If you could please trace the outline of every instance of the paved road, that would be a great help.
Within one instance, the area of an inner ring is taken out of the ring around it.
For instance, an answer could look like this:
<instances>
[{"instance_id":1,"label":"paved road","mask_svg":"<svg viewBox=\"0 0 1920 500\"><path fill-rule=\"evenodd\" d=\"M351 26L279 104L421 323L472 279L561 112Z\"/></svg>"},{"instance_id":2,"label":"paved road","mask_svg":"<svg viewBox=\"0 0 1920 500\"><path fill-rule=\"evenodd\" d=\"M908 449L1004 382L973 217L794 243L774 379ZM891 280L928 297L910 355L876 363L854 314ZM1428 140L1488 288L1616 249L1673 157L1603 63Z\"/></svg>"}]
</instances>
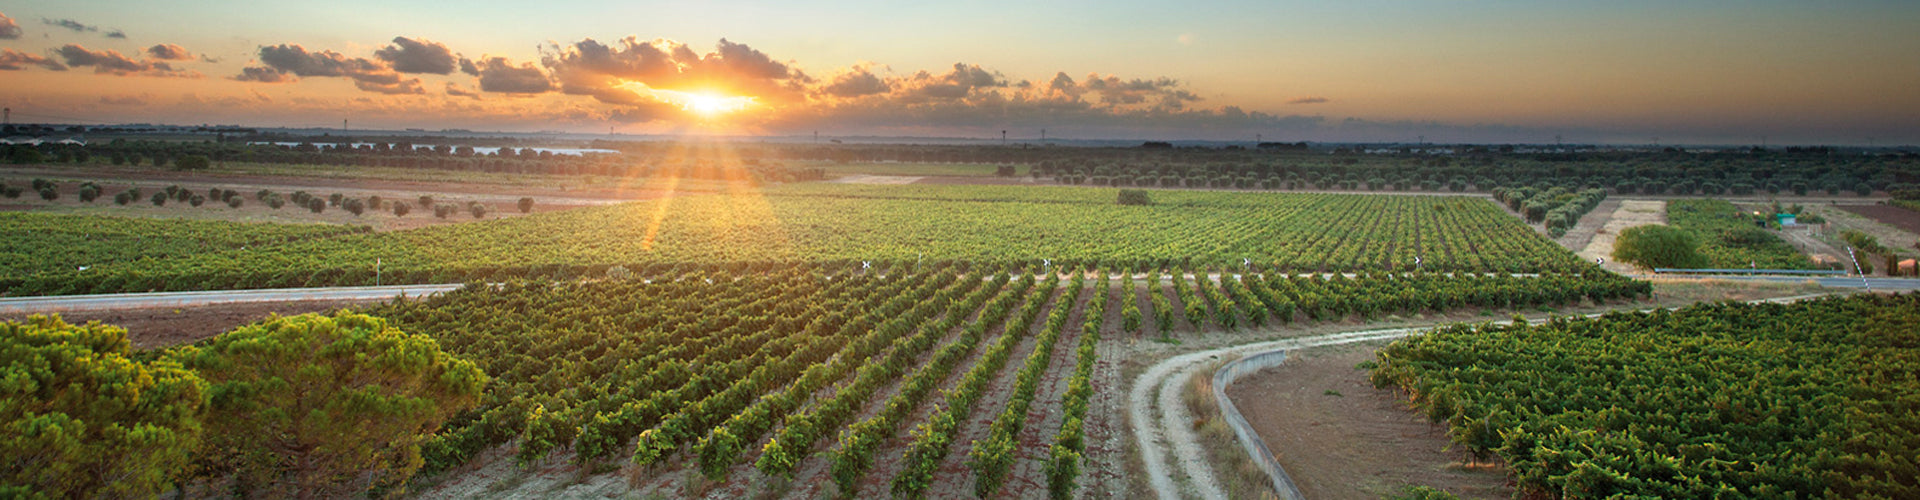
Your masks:
<instances>
[{"instance_id":1,"label":"paved road","mask_svg":"<svg viewBox=\"0 0 1920 500\"><path fill-rule=\"evenodd\" d=\"M0 314L16 314L67 311L199 306L236 303L297 301L365 300L384 300L404 295L421 296L458 289L461 284L440 284L436 285L412 285L209 291L140 293L6 298L0 298Z\"/></svg>"},{"instance_id":2,"label":"paved road","mask_svg":"<svg viewBox=\"0 0 1920 500\"><path fill-rule=\"evenodd\" d=\"M1860 289L1869 286L1875 291L1892 290L1920 290L1920 278L1870 278L1846 277L1766 276L1724 275L1695 275L1662 274L1658 275L1635 275L1630 277L1637 279L1709 279L1735 281L1760 281L1790 283L1799 283L1811 280L1825 287Z\"/></svg>"}]
</instances>

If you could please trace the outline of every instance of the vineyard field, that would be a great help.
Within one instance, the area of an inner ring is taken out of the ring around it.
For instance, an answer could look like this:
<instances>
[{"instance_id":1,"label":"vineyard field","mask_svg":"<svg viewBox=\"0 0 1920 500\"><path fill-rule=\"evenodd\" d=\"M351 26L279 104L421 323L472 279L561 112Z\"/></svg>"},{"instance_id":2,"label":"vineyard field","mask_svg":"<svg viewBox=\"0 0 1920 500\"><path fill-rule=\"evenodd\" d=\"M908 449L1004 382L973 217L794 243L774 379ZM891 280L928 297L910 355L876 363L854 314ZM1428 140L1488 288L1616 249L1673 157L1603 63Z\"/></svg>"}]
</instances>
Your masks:
<instances>
[{"instance_id":1,"label":"vineyard field","mask_svg":"<svg viewBox=\"0 0 1920 500\"><path fill-rule=\"evenodd\" d=\"M1118 412L1088 410L1110 401L1118 375L1094 369L1102 344L1140 340L1156 333L1123 322L1124 309L1168 288L1143 275L1075 272L1070 276L1009 273L1007 268L962 263L929 265L915 273L910 262L879 268L837 265L799 265L772 273L695 272L569 283L478 285L422 300L391 303L367 311L407 331L430 334L450 353L472 361L494 378L477 409L456 417L425 447L429 470L454 469L490 449L506 446L519 460L532 462L564 449L575 463L637 464L656 488L679 484L670 470L700 475L729 488L747 488L729 478L786 477L820 494L834 488L913 497L950 491L994 492L1024 484L1071 490L1093 481L1079 476L1089 455L1118 451L1087 444L1114 427ZM1208 310L1200 325L1212 332L1474 308L1511 309L1644 298L1646 284L1620 278L1411 275L1305 276L1218 274L1178 269L1169 278L1181 288L1208 292L1151 301Z\"/></svg>"},{"instance_id":2,"label":"vineyard field","mask_svg":"<svg viewBox=\"0 0 1920 500\"><path fill-rule=\"evenodd\" d=\"M260 251L279 245L366 232L366 228L323 224L286 224L49 215L24 213L0 213L0 280L20 280L39 273L73 275L120 263L126 266L136 266L157 261L225 251L237 252Z\"/></svg>"},{"instance_id":3,"label":"vineyard field","mask_svg":"<svg viewBox=\"0 0 1920 500\"><path fill-rule=\"evenodd\" d=\"M1539 326L1453 326L1396 342L1378 353L1373 383L1403 389L1431 421L1445 424L1454 444L1483 459L1497 457L1512 470L1521 496L1599 498L1617 496L1680 498L1766 497L1912 498L1920 494L1920 471L1911 452L1920 439L1920 294L1886 296L1869 294L1790 304L1702 304L1675 311L1609 314L1595 319L1558 318Z\"/></svg>"},{"instance_id":4,"label":"vineyard field","mask_svg":"<svg viewBox=\"0 0 1920 500\"><path fill-rule=\"evenodd\" d=\"M867 188L797 185L758 191L680 197L450 226L309 240L266 248L215 250L127 264L103 264L83 275L61 272L51 262L21 264L42 273L0 281L8 295L22 295L354 285L598 276L614 265L634 270L695 266L736 268L777 267L785 263L947 261L1028 265L1091 264L1111 268L1146 268L1169 264L1234 266L1281 272L1600 272L1541 236L1485 198L1202 192L1156 193L1156 206L1122 206L1113 202L1116 190L1079 188L915 187L890 193Z\"/></svg>"}]
</instances>

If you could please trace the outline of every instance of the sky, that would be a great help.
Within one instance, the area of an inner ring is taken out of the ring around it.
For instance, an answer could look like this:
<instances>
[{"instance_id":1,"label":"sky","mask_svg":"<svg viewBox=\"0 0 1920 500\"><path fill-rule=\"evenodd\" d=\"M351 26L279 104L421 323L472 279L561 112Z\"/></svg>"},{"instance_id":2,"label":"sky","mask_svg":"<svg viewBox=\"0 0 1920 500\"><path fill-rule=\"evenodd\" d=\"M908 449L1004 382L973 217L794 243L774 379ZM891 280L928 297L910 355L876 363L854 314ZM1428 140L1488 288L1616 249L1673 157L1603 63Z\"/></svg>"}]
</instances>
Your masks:
<instances>
[{"instance_id":1,"label":"sky","mask_svg":"<svg viewBox=\"0 0 1920 500\"><path fill-rule=\"evenodd\" d=\"M1451 1L1037 2L477 1L455 4L399 0L306 2L238 1L0 0L0 104L13 109L15 122L231 124L250 126L406 128L647 134L859 135L1034 138L1044 129L1051 138L1411 142L1685 144L1917 144L1920 132L1920 1L1639 1L1583 2Z\"/></svg>"}]
</instances>

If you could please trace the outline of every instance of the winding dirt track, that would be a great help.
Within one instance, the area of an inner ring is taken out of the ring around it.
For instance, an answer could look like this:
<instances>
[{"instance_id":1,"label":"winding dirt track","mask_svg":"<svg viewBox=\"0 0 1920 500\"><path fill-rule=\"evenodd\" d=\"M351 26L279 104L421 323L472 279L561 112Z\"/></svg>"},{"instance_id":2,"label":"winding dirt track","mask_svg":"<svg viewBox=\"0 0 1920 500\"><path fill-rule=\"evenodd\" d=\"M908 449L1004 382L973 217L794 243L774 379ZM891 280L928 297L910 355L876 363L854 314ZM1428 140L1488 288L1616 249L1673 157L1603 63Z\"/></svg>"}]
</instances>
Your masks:
<instances>
[{"instance_id":1,"label":"winding dirt track","mask_svg":"<svg viewBox=\"0 0 1920 500\"><path fill-rule=\"evenodd\" d=\"M1193 418L1180 399L1185 380L1214 363L1267 352L1400 338L1430 330L1436 326L1405 328L1369 329L1225 347L1179 355L1154 364L1135 380L1130 390L1127 410L1150 485L1159 499L1201 498L1208 500L1223 500L1227 498L1218 483L1190 424ZM1811 295L1750 301L1783 303L1822 297L1828 294ZM1542 318L1531 323L1545 322Z\"/></svg>"}]
</instances>

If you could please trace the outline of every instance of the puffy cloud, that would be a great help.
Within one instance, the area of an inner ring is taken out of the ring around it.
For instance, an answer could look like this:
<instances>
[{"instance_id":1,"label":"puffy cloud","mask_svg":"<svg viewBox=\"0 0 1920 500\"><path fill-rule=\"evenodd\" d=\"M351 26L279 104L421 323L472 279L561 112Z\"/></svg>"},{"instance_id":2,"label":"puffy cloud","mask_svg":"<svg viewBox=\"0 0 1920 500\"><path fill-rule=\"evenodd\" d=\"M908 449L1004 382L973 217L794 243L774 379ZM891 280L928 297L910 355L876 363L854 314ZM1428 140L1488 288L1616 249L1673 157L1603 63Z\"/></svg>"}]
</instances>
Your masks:
<instances>
[{"instance_id":1,"label":"puffy cloud","mask_svg":"<svg viewBox=\"0 0 1920 500\"><path fill-rule=\"evenodd\" d=\"M263 67L247 67L242 69L242 73L231 78L240 81L247 81L267 83L286 83L298 80L289 74L275 69Z\"/></svg>"},{"instance_id":2,"label":"puffy cloud","mask_svg":"<svg viewBox=\"0 0 1920 500\"><path fill-rule=\"evenodd\" d=\"M64 59L66 65L75 67L92 66L97 74L110 74L118 76L131 76L135 75L161 77L196 78L202 77L199 73L175 68L163 61L135 61L113 50L92 51L76 44L68 44L57 50L58 55Z\"/></svg>"},{"instance_id":3,"label":"puffy cloud","mask_svg":"<svg viewBox=\"0 0 1920 500\"><path fill-rule=\"evenodd\" d=\"M445 83L445 91L446 95L454 97L464 97L472 99L479 99L480 95L478 92L466 89L452 82Z\"/></svg>"},{"instance_id":4,"label":"puffy cloud","mask_svg":"<svg viewBox=\"0 0 1920 500\"><path fill-rule=\"evenodd\" d=\"M310 52L300 45L282 44L273 46L261 46L258 59L265 66L243 68L242 73L232 78L236 80L274 83L295 81L294 77L344 77L353 80L356 87L362 90L387 94L425 94L425 89L419 79L407 79L382 62L361 58L352 58L333 51Z\"/></svg>"},{"instance_id":5,"label":"puffy cloud","mask_svg":"<svg viewBox=\"0 0 1920 500\"><path fill-rule=\"evenodd\" d=\"M549 46L543 49L542 65L550 70L565 94L591 96L603 102L630 105L665 102L651 90L683 92L708 92L727 95L753 96L761 103L780 104L799 102L804 99L805 85L814 81L801 71L746 45L721 39L714 51L703 54L680 42L664 39L644 41L628 36L609 46L589 38L566 46Z\"/></svg>"},{"instance_id":6,"label":"puffy cloud","mask_svg":"<svg viewBox=\"0 0 1920 500\"><path fill-rule=\"evenodd\" d=\"M115 29L105 34L107 38L121 39L125 39L128 37L123 30Z\"/></svg>"},{"instance_id":7,"label":"puffy cloud","mask_svg":"<svg viewBox=\"0 0 1920 500\"><path fill-rule=\"evenodd\" d=\"M42 56L16 51L12 49L0 49L0 70L21 70L28 66L38 66L49 70L58 71L67 70L66 66L56 61Z\"/></svg>"},{"instance_id":8,"label":"puffy cloud","mask_svg":"<svg viewBox=\"0 0 1920 500\"><path fill-rule=\"evenodd\" d=\"M473 76L480 76L480 70L477 65L472 60L462 57L458 60L459 70L463 73Z\"/></svg>"},{"instance_id":9,"label":"puffy cloud","mask_svg":"<svg viewBox=\"0 0 1920 500\"><path fill-rule=\"evenodd\" d=\"M148 57L154 59L175 61L193 59L193 56L185 49L179 45L169 44L158 44L146 49Z\"/></svg>"},{"instance_id":10,"label":"puffy cloud","mask_svg":"<svg viewBox=\"0 0 1920 500\"><path fill-rule=\"evenodd\" d=\"M417 40L404 37L395 37L390 45L375 52L375 57L387 62L396 71L402 73L423 73L445 75L453 72L457 58L447 46L443 44L424 40Z\"/></svg>"},{"instance_id":11,"label":"puffy cloud","mask_svg":"<svg viewBox=\"0 0 1920 500\"><path fill-rule=\"evenodd\" d=\"M19 39L22 35L22 31L14 19L5 15L4 13L0 13L0 39Z\"/></svg>"},{"instance_id":12,"label":"puffy cloud","mask_svg":"<svg viewBox=\"0 0 1920 500\"><path fill-rule=\"evenodd\" d=\"M871 64L864 64L854 66L832 78L830 83L820 89L823 93L837 97L848 98L885 93L892 90L892 86L871 72Z\"/></svg>"},{"instance_id":13,"label":"puffy cloud","mask_svg":"<svg viewBox=\"0 0 1920 500\"><path fill-rule=\"evenodd\" d=\"M42 23L51 26L63 28L71 30L75 32L97 32L99 27L84 24L70 19L54 19L42 18Z\"/></svg>"},{"instance_id":14,"label":"puffy cloud","mask_svg":"<svg viewBox=\"0 0 1920 500\"><path fill-rule=\"evenodd\" d=\"M530 94L543 93L553 90L553 85L545 73L531 63L523 63L516 66L503 57L491 57L478 64L480 88L484 91L502 93Z\"/></svg>"},{"instance_id":15,"label":"puffy cloud","mask_svg":"<svg viewBox=\"0 0 1920 500\"><path fill-rule=\"evenodd\" d=\"M1331 102L1328 98L1316 96L1308 96L1304 97L1300 97L1289 100L1285 102L1292 105L1313 104L1317 104Z\"/></svg>"}]
</instances>

